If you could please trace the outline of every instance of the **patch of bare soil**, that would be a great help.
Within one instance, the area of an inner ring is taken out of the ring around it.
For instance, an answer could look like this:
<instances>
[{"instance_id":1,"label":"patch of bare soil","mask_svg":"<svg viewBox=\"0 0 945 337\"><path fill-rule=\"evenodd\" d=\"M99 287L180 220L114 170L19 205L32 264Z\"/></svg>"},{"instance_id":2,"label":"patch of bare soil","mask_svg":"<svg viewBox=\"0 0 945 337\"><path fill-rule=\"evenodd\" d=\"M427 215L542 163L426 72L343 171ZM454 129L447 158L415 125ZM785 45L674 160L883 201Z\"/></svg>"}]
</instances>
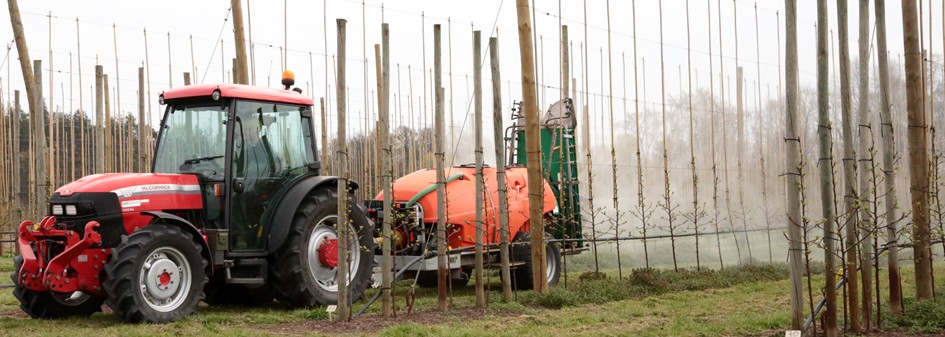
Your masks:
<instances>
[{"instance_id":1,"label":"patch of bare soil","mask_svg":"<svg viewBox=\"0 0 945 337\"><path fill-rule=\"evenodd\" d=\"M330 335L358 335L375 333L394 325L410 323L420 325L434 325L453 320L477 320L492 316L517 315L521 313L510 311L482 310L470 308L454 309L447 312L443 312L432 310L405 314L401 313L394 317L385 317L378 313L364 315L347 322L320 320L306 320L298 322L271 324L260 324L253 326L253 328L272 333L298 336L319 333Z\"/></svg>"}]
</instances>

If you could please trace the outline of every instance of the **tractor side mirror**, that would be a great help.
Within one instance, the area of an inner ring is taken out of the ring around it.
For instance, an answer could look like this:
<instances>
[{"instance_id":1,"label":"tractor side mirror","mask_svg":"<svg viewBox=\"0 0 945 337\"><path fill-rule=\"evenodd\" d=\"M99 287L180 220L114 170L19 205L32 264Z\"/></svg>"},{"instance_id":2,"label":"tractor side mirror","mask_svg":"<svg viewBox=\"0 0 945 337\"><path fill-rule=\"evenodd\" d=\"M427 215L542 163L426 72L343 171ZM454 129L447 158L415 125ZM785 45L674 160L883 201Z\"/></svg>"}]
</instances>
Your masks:
<instances>
[{"instance_id":1,"label":"tractor side mirror","mask_svg":"<svg viewBox=\"0 0 945 337\"><path fill-rule=\"evenodd\" d=\"M239 193L240 193L244 192L245 188L245 183L244 178L235 178L233 181L232 187L234 192Z\"/></svg>"}]
</instances>

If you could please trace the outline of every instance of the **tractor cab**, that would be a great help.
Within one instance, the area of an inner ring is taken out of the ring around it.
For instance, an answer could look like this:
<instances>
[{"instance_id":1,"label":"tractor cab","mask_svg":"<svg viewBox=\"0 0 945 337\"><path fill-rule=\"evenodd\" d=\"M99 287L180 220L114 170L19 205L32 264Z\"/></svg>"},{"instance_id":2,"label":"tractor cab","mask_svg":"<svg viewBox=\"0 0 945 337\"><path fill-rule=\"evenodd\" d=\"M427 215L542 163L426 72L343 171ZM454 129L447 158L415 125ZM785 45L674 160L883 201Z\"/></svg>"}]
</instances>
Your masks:
<instances>
[{"instance_id":1,"label":"tractor cab","mask_svg":"<svg viewBox=\"0 0 945 337\"><path fill-rule=\"evenodd\" d=\"M318 151L312 128L311 100L293 92L255 88L251 91L240 85L200 85L163 93L167 107L158 138L153 167L155 173L189 174L197 177L205 207L191 217L220 240L218 245L230 252L250 254L254 252L264 253L268 247L265 239L269 233L265 217L271 216L274 200L292 185L288 183L304 175L319 173Z\"/></svg>"}]
</instances>

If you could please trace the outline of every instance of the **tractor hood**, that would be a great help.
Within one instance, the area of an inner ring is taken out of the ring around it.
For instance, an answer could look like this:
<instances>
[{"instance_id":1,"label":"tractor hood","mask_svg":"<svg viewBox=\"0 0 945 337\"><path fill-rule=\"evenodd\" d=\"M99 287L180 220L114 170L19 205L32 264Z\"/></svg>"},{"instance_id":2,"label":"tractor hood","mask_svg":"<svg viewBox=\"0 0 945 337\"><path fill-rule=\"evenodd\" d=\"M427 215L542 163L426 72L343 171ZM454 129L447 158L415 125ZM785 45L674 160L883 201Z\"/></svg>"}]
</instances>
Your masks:
<instances>
[{"instance_id":1,"label":"tractor hood","mask_svg":"<svg viewBox=\"0 0 945 337\"><path fill-rule=\"evenodd\" d=\"M195 209L202 209L201 191L198 179L195 175L185 174L118 173L110 174L97 174L84 177L61 187L54 192L61 197L67 197L77 194L91 192L109 192L117 194L123 212L128 212Z\"/></svg>"}]
</instances>

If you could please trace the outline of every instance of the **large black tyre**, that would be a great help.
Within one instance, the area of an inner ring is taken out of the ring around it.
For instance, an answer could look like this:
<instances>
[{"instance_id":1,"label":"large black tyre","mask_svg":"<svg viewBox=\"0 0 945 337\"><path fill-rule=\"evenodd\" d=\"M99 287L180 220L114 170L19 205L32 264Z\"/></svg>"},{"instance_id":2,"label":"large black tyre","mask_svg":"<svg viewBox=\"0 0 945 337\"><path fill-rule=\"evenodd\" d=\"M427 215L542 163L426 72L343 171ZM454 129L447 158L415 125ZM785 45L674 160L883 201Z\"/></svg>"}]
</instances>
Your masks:
<instances>
[{"instance_id":1,"label":"large black tyre","mask_svg":"<svg viewBox=\"0 0 945 337\"><path fill-rule=\"evenodd\" d=\"M321 186L312 191L300 204L294 215L286 242L275 251L270 261L270 281L277 301L291 308L306 308L326 304L334 304L338 303L337 268L332 268L330 261L323 261L321 254L325 254L325 258L330 260L332 253L323 253L322 248L331 246L327 242L337 238L338 194L334 187ZM356 236L357 249L351 249L351 260L349 268L348 300L352 302L361 297L371 282L375 247L372 227L359 204L349 195L351 221L349 227Z\"/></svg>"},{"instance_id":2,"label":"large black tyre","mask_svg":"<svg viewBox=\"0 0 945 337\"><path fill-rule=\"evenodd\" d=\"M533 289L533 263L531 253L530 232L523 232L518 234L514 240L516 244L511 247L510 252L513 261L525 263L512 270L512 287L516 290L529 290ZM548 285L551 286L555 285L559 280L561 271L561 254L559 244L547 242L548 237L546 237L546 261Z\"/></svg>"},{"instance_id":3,"label":"large black tyre","mask_svg":"<svg viewBox=\"0 0 945 337\"><path fill-rule=\"evenodd\" d=\"M107 303L122 321L134 323L161 323L174 321L192 314L203 297L203 289L208 280L206 273L207 261L201 256L201 247L190 234L175 226L161 223L155 223L122 237L122 243L112 250L111 260L105 265L106 278L103 285L109 299Z\"/></svg>"},{"instance_id":4,"label":"large black tyre","mask_svg":"<svg viewBox=\"0 0 945 337\"><path fill-rule=\"evenodd\" d=\"M421 271L417 277L417 285L423 288L438 288L438 278L437 280L438 271ZM460 278L449 278L449 282L448 286L454 289L465 287L469 283L471 270L464 269L459 270L461 271Z\"/></svg>"},{"instance_id":5,"label":"large black tyre","mask_svg":"<svg viewBox=\"0 0 945 337\"><path fill-rule=\"evenodd\" d=\"M10 276L15 285L13 293L16 298L20 301L20 308L33 318L49 319L53 319L77 316L85 317L101 310L104 298L87 295L83 295L76 299L70 299L70 294L61 294L50 292L39 292L27 289L19 285L17 276L23 263L22 256L14 256L14 271Z\"/></svg>"}]
</instances>

